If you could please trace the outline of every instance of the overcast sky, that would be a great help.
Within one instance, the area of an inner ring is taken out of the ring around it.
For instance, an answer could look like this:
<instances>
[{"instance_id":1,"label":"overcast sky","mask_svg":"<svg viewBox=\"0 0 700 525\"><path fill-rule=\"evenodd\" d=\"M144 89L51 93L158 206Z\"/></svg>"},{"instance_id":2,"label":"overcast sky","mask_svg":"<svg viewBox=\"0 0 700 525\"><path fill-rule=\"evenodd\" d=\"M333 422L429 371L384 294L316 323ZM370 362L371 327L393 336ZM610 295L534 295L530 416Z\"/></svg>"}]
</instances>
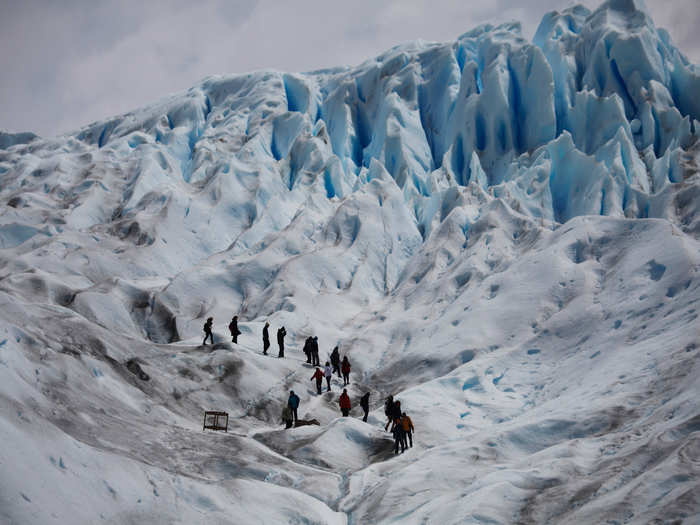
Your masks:
<instances>
[{"instance_id":1,"label":"overcast sky","mask_svg":"<svg viewBox=\"0 0 700 525\"><path fill-rule=\"evenodd\" d=\"M307 71L326 67L357 64L397 44L411 40L450 41L480 23L520 20L526 37L530 40L544 12L576 4L572 0L343 0L283 0L277 1L255 0L97 0L75 1L35 0L0 0L0 128L12 131L33 131L45 137L73 130L85 124L143 106L167 95L190 87L206 76L271 68L287 71ZM646 0L657 26L667 28L677 46L695 63L700 62L700 0ZM600 1L582 0L590 8L596 8Z\"/></svg>"}]
</instances>

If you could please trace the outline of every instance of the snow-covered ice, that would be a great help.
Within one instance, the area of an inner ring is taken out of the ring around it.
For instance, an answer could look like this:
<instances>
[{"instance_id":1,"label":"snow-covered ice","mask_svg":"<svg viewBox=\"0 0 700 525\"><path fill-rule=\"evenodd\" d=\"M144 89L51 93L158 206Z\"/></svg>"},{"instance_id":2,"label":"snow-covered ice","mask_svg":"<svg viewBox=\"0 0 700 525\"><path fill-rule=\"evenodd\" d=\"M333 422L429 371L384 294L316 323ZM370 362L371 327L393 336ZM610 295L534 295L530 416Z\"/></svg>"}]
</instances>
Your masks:
<instances>
[{"instance_id":1,"label":"snow-covered ice","mask_svg":"<svg viewBox=\"0 0 700 525\"><path fill-rule=\"evenodd\" d=\"M452 42L403 44L357 66L297 74L270 71L207 78L197 86L141 109L53 138L0 132L0 520L4 523L597 523L700 522L700 323L700 174L700 74L635 0L609 0L594 12L580 6L545 14L532 42L523 39L518 23L479 26ZM301 349L307 336L318 335L322 364L336 345L351 359L351 418L339 417L340 380L335 376L331 392L318 395ZM414 447L396 457L384 423L383 401L394 394L415 423ZM298 416L321 424L285 430L279 417L291 389L302 398ZM201 430L204 410L226 410L230 415L228 433ZM202 324L213 316L215 345L202 346ZM266 320L271 324L271 355L262 355L261 331ZM286 326L286 359L277 359L276 329ZM359 397L371 391L369 423L362 423ZM233 345L226 326L235 313L242 333Z\"/></svg>"}]
</instances>

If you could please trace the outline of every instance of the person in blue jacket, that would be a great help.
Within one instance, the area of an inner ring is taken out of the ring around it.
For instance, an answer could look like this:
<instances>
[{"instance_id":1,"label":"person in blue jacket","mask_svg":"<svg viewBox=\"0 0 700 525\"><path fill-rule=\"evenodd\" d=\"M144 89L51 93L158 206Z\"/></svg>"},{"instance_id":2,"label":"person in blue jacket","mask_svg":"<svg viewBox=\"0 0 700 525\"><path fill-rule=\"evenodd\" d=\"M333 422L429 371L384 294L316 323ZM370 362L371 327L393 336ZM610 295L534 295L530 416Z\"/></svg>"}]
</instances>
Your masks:
<instances>
[{"instance_id":1,"label":"person in blue jacket","mask_svg":"<svg viewBox=\"0 0 700 525\"><path fill-rule=\"evenodd\" d=\"M300 402L300 398L295 394L293 390L292 390L289 397L288 401L288 405L292 411L295 425L298 420L298 415L297 410Z\"/></svg>"}]
</instances>

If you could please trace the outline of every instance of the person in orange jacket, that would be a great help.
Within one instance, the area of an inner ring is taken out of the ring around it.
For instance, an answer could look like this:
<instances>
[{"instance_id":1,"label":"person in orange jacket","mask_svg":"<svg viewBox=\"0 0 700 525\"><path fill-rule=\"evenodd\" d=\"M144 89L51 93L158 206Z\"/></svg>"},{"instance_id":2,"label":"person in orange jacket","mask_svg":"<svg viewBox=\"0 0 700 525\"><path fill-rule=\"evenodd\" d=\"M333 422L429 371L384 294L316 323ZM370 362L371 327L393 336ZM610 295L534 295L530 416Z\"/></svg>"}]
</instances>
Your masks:
<instances>
[{"instance_id":1,"label":"person in orange jacket","mask_svg":"<svg viewBox=\"0 0 700 525\"><path fill-rule=\"evenodd\" d=\"M349 384L349 375L351 368L351 366L347 356L344 356L342 362L341 367L341 371L343 376L344 384L345 385Z\"/></svg>"},{"instance_id":2,"label":"person in orange jacket","mask_svg":"<svg viewBox=\"0 0 700 525\"><path fill-rule=\"evenodd\" d=\"M351 402L346 389L343 389L343 393L341 395L339 399L339 403L342 413L344 417L349 415L349 412L351 408Z\"/></svg>"},{"instance_id":3,"label":"person in orange jacket","mask_svg":"<svg viewBox=\"0 0 700 525\"><path fill-rule=\"evenodd\" d=\"M312 380L316 380L317 393L320 395L322 392L322 384L324 376L324 374L319 367L317 367L311 379Z\"/></svg>"},{"instance_id":4,"label":"person in orange jacket","mask_svg":"<svg viewBox=\"0 0 700 525\"><path fill-rule=\"evenodd\" d=\"M402 413L401 421L404 433L403 434L404 448L408 448L406 445L406 437L408 437L409 442L412 449L412 434L414 431L414 427L411 418L407 416L405 412Z\"/></svg>"}]
</instances>

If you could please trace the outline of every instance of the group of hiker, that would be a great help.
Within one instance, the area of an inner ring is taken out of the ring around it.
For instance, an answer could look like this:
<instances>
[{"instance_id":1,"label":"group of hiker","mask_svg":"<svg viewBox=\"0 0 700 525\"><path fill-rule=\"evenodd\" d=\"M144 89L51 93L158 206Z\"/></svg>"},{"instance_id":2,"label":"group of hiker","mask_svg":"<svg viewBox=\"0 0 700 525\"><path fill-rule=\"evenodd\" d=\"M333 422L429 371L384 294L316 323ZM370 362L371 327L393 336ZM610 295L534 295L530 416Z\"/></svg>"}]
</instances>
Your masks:
<instances>
[{"instance_id":1,"label":"group of hiker","mask_svg":"<svg viewBox=\"0 0 700 525\"><path fill-rule=\"evenodd\" d=\"M307 358L306 363L315 366L320 366L319 353L318 340L318 336L309 336L305 341L303 351Z\"/></svg>"},{"instance_id":2,"label":"group of hiker","mask_svg":"<svg viewBox=\"0 0 700 525\"><path fill-rule=\"evenodd\" d=\"M207 339L209 339L213 345L214 341L212 330L213 321L213 317L208 317L203 327L205 335L202 345L206 345ZM238 327L238 316L234 315L231 321L228 326L232 339L233 343L237 344L237 339L241 332Z\"/></svg>"},{"instance_id":3,"label":"group of hiker","mask_svg":"<svg viewBox=\"0 0 700 525\"><path fill-rule=\"evenodd\" d=\"M324 371L318 376L315 374L311 379L317 378L317 389L319 394L321 394L321 387L323 376L327 381L329 391L330 389L330 379L333 373L337 373L339 378L342 375L344 382L344 386L349 384L349 377L351 366L347 356L344 356L341 363L338 346L335 346L330 355L330 360L325 363ZM307 358L306 363L320 368L318 340L318 336L310 336L306 339L303 350ZM321 369L317 368L317 374Z\"/></svg>"},{"instance_id":4,"label":"group of hiker","mask_svg":"<svg viewBox=\"0 0 700 525\"><path fill-rule=\"evenodd\" d=\"M347 355L340 359L339 347L335 346L322 370L320 366L318 336L308 336L302 349L307 358L306 363L316 367L311 379L316 381L317 394L322 395L323 380L326 380L327 392L331 392L331 380L334 373L343 378L343 387L350 384L349 377L351 366ZM385 431L390 431L394 439L394 452L398 455L400 447L402 454L407 448L412 447L412 436L414 429L411 418L402 411L400 401L396 400L390 395L385 402L385 413L387 420ZM288 400L282 411L282 421L286 424L286 429L304 424L319 424L317 420L304 421L298 420L298 409L300 402L300 397L291 390ZM345 387L338 400L339 406L343 417L347 417L352 407L351 401ZM238 317L234 315L228 327L232 338L232 342L237 344L237 339L241 332L238 327ZM278 357L284 358L284 339L286 335L286 330L283 325L277 332L277 339L279 348ZM269 333L270 324L266 321L262 331L263 347L263 354L266 355L270 346ZM207 338L214 342L212 331L213 317L208 317L203 328L205 335L202 345L206 345ZM369 410L369 401L370 393L366 392L360 399L360 405L364 413L363 421L367 422Z\"/></svg>"},{"instance_id":5,"label":"group of hiker","mask_svg":"<svg viewBox=\"0 0 700 525\"><path fill-rule=\"evenodd\" d=\"M318 393L320 394L322 381L324 374L327 380L328 390L330 390L330 378L333 373L337 373L339 378L342 375L345 386L349 384L349 377L351 366L347 356L344 356L341 363L338 346L336 346L330 354L330 362L325 362L326 369L317 380ZM318 340L318 336L308 336L304 345L303 350L307 358L306 363L315 366L320 367ZM212 330L213 317L208 317L203 328L205 335L202 345L206 345L208 338L213 345L214 341ZM234 315L228 327L232 338L232 342L237 344L237 339L241 332L238 327L238 316ZM284 355L284 339L287 333L285 327L283 326L277 330L277 339L279 348L278 357L283 359ZM262 331L263 347L263 354L268 355L268 350L270 346L269 331L270 323L266 321ZM332 367L330 374L328 368L330 363Z\"/></svg>"},{"instance_id":6,"label":"group of hiker","mask_svg":"<svg viewBox=\"0 0 700 525\"><path fill-rule=\"evenodd\" d=\"M401 408L401 404L399 400L394 400L391 394L385 402L385 414L387 417L387 422L385 426L386 431L391 424L391 432L395 442L394 447L395 454L399 454L399 446L402 454L409 446L412 448L412 435L414 431L414 427L411 419Z\"/></svg>"},{"instance_id":7,"label":"group of hiker","mask_svg":"<svg viewBox=\"0 0 700 525\"><path fill-rule=\"evenodd\" d=\"M401 402L390 395L385 402L385 413L387 420L385 431L391 427L390 431L394 439L394 454L404 453L407 448L412 448L413 444L412 437L415 429L411 419L401 407ZM287 429L308 424L318 424L317 420L307 421L299 421L298 416L298 409L300 402L300 397L291 390L288 400L282 411L282 420L285 424ZM343 418L347 417L352 407L346 388L339 397L339 403ZM369 410L369 401L370 393L366 392L360 399L360 405L364 412L363 421L367 422ZM321 369L317 368L316 373Z\"/></svg>"},{"instance_id":8,"label":"group of hiker","mask_svg":"<svg viewBox=\"0 0 700 525\"><path fill-rule=\"evenodd\" d=\"M228 327L232 338L232 342L237 344L237 339L241 332L238 327L238 316L234 315ZM212 331L213 317L208 317L203 328L205 335L202 345L206 345L208 338L214 345L214 340ZM284 338L286 335L286 330L283 325L277 332L277 339L279 348L278 357L283 359L284 355ZM266 355L270 346L269 333L269 322L266 322L263 331L263 354Z\"/></svg>"},{"instance_id":9,"label":"group of hiker","mask_svg":"<svg viewBox=\"0 0 700 525\"><path fill-rule=\"evenodd\" d=\"M292 390L290 393L287 404L284 407L282 413L282 421L287 425L286 428L290 428L298 423L298 410L300 399L298 395ZM344 388L338 400L341 411L343 417L347 417L352 407L349 395ZM369 411L369 401L370 393L366 392L360 399L360 405L364 412L363 421L366 423Z\"/></svg>"},{"instance_id":10,"label":"group of hiker","mask_svg":"<svg viewBox=\"0 0 700 525\"><path fill-rule=\"evenodd\" d=\"M286 330L284 326L283 326L277 330L277 339L279 350L278 354L278 358L284 358L284 339L286 335ZM263 330L263 354L267 356L267 351L270 347L269 334L269 322L266 321Z\"/></svg>"},{"instance_id":11,"label":"group of hiker","mask_svg":"<svg viewBox=\"0 0 700 525\"><path fill-rule=\"evenodd\" d=\"M331 391L331 381L333 373L337 371L339 378L342 370L342 375L344 382L343 386L346 386L350 384L349 377L351 366L347 356L344 356L342 364L338 365L334 360L339 361L338 352L338 347L336 346L330 357L331 361L326 361L323 371L318 365L315 370L315 371L310 380L316 380L317 394L322 394L322 387L323 379L325 378L327 386L327 391Z\"/></svg>"}]
</instances>

